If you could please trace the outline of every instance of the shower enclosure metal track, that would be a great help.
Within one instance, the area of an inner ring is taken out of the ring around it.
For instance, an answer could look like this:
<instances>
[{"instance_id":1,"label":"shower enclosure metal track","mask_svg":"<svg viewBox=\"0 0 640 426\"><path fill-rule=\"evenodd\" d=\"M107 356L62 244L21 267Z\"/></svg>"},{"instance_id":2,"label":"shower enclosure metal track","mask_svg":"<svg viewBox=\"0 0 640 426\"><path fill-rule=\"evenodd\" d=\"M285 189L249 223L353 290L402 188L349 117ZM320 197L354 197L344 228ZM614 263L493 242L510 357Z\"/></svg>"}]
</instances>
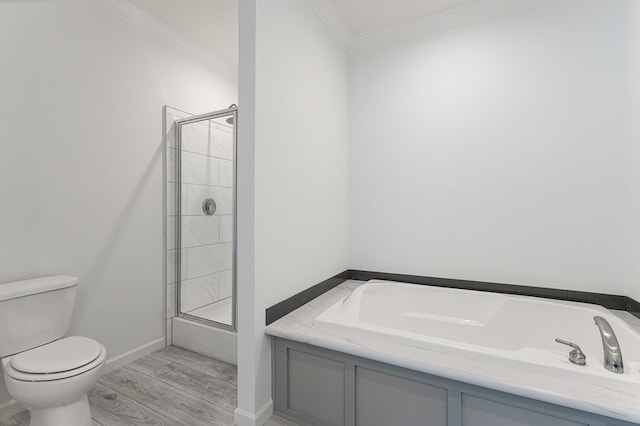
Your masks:
<instances>
[{"instance_id":1,"label":"shower enclosure metal track","mask_svg":"<svg viewBox=\"0 0 640 426\"><path fill-rule=\"evenodd\" d=\"M235 194L237 187L237 131L238 107L234 104L226 109L175 120L175 137L177 150L176 161L176 175L178 179L176 187L176 204L178 220L176 226L176 242L177 246L176 255L176 312L178 317L211 326L232 331L237 330L237 234L237 198ZM182 259L182 199L182 127L189 124L221 118L227 116L232 119L233 127L233 202L232 213L233 221L232 244L232 307L231 324L214 321L181 312Z\"/></svg>"}]
</instances>

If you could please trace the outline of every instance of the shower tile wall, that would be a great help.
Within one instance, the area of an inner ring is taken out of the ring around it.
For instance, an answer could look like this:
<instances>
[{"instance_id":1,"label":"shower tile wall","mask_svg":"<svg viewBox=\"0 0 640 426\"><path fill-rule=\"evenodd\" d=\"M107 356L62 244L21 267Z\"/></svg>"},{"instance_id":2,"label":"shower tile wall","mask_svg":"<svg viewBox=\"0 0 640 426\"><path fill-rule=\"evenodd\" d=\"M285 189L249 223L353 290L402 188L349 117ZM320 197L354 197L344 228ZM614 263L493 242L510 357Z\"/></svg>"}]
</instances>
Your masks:
<instances>
[{"instance_id":1,"label":"shower tile wall","mask_svg":"<svg viewBox=\"0 0 640 426\"><path fill-rule=\"evenodd\" d=\"M182 290L181 294L182 312L188 312L231 296L233 190L233 137L231 128L213 123L197 123L183 126L182 143L182 195L181 199L182 219ZM184 112L166 107L167 152L167 278L168 292L167 303L173 305L167 307L168 318L175 316L176 249L175 228L177 224L176 192L177 178L175 171L177 153L173 127L174 120L190 116ZM214 216L206 216L202 209L202 202L207 198L213 198L218 206Z\"/></svg>"},{"instance_id":2,"label":"shower tile wall","mask_svg":"<svg viewBox=\"0 0 640 426\"><path fill-rule=\"evenodd\" d=\"M184 185L183 198L186 208L183 212L182 223L182 245L185 250L183 266L187 272L182 284L181 302L183 312L187 312L231 296L231 283L227 282L231 275L233 246L230 238L222 240L221 235L228 236L228 231L221 228L230 223L233 211L233 191L231 186L233 181L233 137L231 129L211 122L183 126L182 145L182 180ZM206 216L202 209L202 202L208 198L213 198L218 206L214 216Z\"/></svg>"}]
</instances>

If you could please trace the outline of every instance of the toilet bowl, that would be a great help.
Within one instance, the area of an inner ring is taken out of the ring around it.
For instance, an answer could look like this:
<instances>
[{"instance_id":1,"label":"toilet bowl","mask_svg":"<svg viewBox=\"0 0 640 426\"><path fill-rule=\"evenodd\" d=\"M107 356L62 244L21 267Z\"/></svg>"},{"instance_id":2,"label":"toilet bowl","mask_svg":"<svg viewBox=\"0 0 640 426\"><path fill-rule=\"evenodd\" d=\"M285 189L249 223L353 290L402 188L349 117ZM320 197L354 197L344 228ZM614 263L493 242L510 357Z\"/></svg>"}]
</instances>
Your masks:
<instances>
[{"instance_id":1,"label":"toilet bowl","mask_svg":"<svg viewBox=\"0 0 640 426\"><path fill-rule=\"evenodd\" d=\"M31 426L61 426L66 425L91 426L91 417L86 393L97 383L105 363L106 353L105 347L90 338L72 336L2 359L5 383L9 392L21 405L31 412Z\"/></svg>"},{"instance_id":2,"label":"toilet bowl","mask_svg":"<svg viewBox=\"0 0 640 426\"><path fill-rule=\"evenodd\" d=\"M55 276L0 285L0 323L0 364L4 373L4 379L8 392L17 402L30 411L30 426L92 426L87 393L97 382L105 365L106 353L104 346L90 338L78 336L63 337L68 328L78 279L67 276Z\"/></svg>"}]
</instances>

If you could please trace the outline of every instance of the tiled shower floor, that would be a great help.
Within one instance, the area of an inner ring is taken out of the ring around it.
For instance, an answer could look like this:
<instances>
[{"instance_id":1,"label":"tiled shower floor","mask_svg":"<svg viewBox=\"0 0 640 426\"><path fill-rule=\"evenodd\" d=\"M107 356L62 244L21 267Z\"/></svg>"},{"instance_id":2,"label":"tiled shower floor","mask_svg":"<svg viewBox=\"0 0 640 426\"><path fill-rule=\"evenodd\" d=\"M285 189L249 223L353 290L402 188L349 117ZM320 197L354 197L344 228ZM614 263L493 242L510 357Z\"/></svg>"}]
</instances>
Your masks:
<instances>
[{"instance_id":1,"label":"tiled shower floor","mask_svg":"<svg viewBox=\"0 0 640 426\"><path fill-rule=\"evenodd\" d=\"M227 298L220 301L189 311L188 314L194 316L226 324L231 324L232 312L232 298Z\"/></svg>"}]
</instances>

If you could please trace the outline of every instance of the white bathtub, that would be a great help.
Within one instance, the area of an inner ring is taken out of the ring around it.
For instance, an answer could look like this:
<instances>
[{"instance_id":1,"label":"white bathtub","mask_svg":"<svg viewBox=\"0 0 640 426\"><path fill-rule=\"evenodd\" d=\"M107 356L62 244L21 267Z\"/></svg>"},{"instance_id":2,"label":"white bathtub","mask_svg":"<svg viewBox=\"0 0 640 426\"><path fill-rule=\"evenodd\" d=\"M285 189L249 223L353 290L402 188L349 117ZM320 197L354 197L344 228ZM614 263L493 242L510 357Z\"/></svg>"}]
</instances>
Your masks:
<instances>
[{"instance_id":1,"label":"white bathtub","mask_svg":"<svg viewBox=\"0 0 640 426\"><path fill-rule=\"evenodd\" d=\"M352 337L377 339L424 348L459 356L466 356L535 371L557 369L553 374L562 377L569 375L575 380L592 380L596 376L619 383L640 384L640 336L625 322L606 309L596 305L519 296L373 280L355 289L350 295L331 306L314 320L313 326ZM614 329L622 351L625 370L623 374L608 372L603 365L603 352L600 334L593 320L596 315L606 318ZM555 337L577 343L587 356L587 365L579 366L568 362L569 347L555 342Z\"/></svg>"}]
</instances>

